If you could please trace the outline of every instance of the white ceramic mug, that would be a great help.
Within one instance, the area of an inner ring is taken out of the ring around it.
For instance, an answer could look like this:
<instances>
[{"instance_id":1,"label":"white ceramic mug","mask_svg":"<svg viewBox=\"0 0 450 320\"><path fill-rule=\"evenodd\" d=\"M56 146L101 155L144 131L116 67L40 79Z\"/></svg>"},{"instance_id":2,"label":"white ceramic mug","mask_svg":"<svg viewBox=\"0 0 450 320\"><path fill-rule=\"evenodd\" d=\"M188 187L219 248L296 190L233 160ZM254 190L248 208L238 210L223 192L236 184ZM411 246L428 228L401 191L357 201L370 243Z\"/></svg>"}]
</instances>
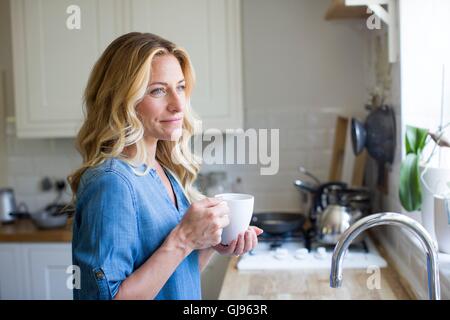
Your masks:
<instances>
[{"instance_id":1,"label":"white ceramic mug","mask_svg":"<svg viewBox=\"0 0 450 320\"><path fill-rule=\"evenodd\" d=\"M444 197L435 195L434 200L434 209L435 215L434 219L435 227L435 232L437 240L439 251L445 253L450 254L450 196Z\"/></svg>"},{"instance_id":2,"label":"white ceramic mug","mask_svg":"<svg viewBox=\"0 0 450 320\"><path fill-rule=\"evenodd\" d=\"M250 224L253 212L254 201L254 197L248 194L234 193L225 193L221 194L215 195L216 198L222 199L226 201L230 210L229 216L230 224L224 228L222 234L221 243L227 245L238 237L239 233L246 231Z\"/></svg>"}]
</instances>

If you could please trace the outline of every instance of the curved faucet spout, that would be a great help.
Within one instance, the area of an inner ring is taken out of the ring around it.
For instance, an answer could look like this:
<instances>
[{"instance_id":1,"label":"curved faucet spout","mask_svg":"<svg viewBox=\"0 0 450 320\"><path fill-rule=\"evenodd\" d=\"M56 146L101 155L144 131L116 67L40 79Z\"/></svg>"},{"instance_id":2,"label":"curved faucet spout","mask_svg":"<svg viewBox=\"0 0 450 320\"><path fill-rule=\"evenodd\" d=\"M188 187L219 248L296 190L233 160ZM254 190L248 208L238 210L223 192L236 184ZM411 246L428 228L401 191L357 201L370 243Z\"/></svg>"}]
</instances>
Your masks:
<instances>
[{"instance_id":1,"label":"curved faucet spout","mask_svg":"<svg viewBox=\"0 0 450 320\"><path fill-rule=\"evenodd\" d=\"M342 267L344 255L352 241L362 232L370 228L381 225L393 225L405 228L413 232L419 239L426 251L427 261L428 284L429 298L433 300L440 300L440 284L439 279L438 256L437 250L433 240L425 229L416 221L402 214L388 212L370 215L359 220L349 227L340 238L336 245L333 253L330 278L330 286L334 288L340 287L342 282Z\"/></svg>"}]
</instances>

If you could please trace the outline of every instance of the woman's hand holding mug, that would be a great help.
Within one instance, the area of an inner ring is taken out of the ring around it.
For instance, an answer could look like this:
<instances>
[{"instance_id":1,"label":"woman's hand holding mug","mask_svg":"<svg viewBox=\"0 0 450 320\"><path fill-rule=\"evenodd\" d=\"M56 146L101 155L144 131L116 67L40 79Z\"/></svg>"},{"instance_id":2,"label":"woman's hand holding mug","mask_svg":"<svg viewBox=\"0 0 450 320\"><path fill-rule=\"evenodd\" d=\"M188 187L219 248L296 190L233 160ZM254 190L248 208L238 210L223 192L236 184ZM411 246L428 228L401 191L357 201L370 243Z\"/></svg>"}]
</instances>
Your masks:
<instances>
[{"instance_id":1,"label":"woman's hand holding mug","mask_svg":"<svg viewBox=\"0 0 450 320\"><path fill-rule=\"evenodd\" d=\"M224 255L234 255L239 256L248 252L255 248L258 243L257 235L258 237L262 232L263 234L263 230L255 226L250 226L244 233L240 233L237 238L227 245L219 244L213 247L219 254Z\"/></svg>"},{"instance_id":2,"label":"woman's hand holding mug","mask_svg":"<svg viewBox=\"0 0 450 320\"><path fill-rule=\"evenodd\" d=\"M192 203L179 225L177 226L183 240L187 246L194 250L207 248L215 246L221 242L222 229L229 224L229 209L226 201L215 198L206 198L199 201Z\"/></svg>"},{"instance_id":3,"label":"woman's hand holding mug","mask_svg":"<svg viewBox=\"0 0 450 320\"><path fill-rule=\"evenodd\" d=\"M239 193L223 193L215 196L215 198L221 199L226 201L230 210L229 214L230 224L223 230L221 243L213 247L218 253L225 255L241 255L250 251L256 247L258 243L257 237L264 231L256 226L249 226L253 214L254 198L252 195Z\"/></svg>"}]
</instances>

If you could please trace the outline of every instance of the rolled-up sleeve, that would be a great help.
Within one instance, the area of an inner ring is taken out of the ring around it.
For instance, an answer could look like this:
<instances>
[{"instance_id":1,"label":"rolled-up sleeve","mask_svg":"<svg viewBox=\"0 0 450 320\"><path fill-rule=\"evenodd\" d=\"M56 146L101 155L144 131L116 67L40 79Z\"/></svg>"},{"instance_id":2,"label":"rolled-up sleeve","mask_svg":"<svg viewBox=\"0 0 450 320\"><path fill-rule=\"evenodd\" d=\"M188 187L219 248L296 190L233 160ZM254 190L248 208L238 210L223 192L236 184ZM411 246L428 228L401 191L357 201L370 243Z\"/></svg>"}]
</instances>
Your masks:
<instances>
[{"instance_id":1,"label":"rolled-up sleeve","mask_svg":"<svg viewBox=\"0 0 450 320\"><path fill-rule=\"evenodd\" d=\"M133 272L137 254L138 229L136 203L132 185L121 173L113 171L106 171L91 177L84 187L82 192L77 199L77 207L74 224L74 232L72 246L74 263L80 267L81 275L81 287L74 294L75 299L113 299L117 293L122 282Z\"/></svg>"}]
</instances>

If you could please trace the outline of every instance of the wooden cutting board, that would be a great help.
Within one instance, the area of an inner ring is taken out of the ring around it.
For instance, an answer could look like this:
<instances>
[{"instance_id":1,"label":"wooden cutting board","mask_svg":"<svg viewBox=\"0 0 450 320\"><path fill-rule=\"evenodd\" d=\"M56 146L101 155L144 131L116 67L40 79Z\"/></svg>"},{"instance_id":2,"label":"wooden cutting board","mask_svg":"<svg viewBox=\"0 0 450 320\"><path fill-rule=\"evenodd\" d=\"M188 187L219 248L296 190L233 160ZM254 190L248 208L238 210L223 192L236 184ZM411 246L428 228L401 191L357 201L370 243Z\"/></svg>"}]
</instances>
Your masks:
<instances>
[{"instance_id":1,"label":"wooden cutting board","mask_svg":"<svg viewBox=\"0 0 450 320\"><path fill-rule=\"evenodd\" d=\"M351 141L351 117L338 116L336 120L335 135L329 174L329 181L342 181L353 187L359 187L363 186L365 169L367 158L367 152L365 149L357 156L354 155Z\"/></svg>"}]
</instances>

